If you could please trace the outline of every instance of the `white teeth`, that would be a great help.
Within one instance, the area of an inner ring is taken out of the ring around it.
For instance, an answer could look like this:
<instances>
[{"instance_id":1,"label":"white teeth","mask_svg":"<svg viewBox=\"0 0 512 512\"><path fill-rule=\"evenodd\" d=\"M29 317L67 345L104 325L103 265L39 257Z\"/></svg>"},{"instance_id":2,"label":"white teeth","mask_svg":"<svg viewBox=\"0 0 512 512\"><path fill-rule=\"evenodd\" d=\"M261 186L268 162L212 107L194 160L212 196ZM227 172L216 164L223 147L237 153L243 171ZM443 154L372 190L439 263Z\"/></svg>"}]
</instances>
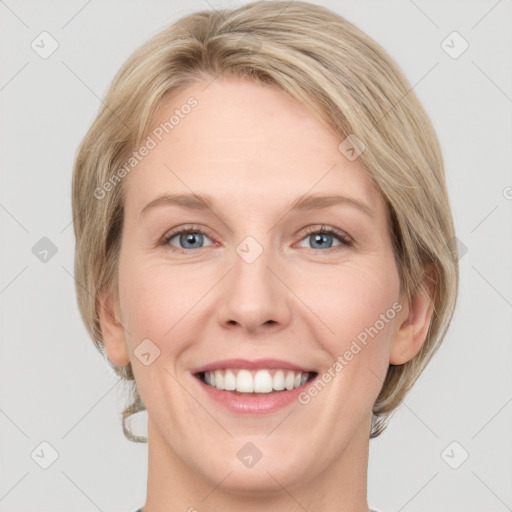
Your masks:
<instances>
[{"instance_id":1,"label":"white teeth","mask_svg":"<svg viewBox=\"0 0 512 512\"><path fill-rule=\"evenodd\" d=\"M285 386L287 390L292 390L294 387L295 377L294 372L289 371L286 376L285 381Z\"/></svg>"},{"instance_id":2,"label":"white teeth","mask_svg":"<svg viewBox=\"0 0 512 512\"><path fill-rule=\"evenodd\" d=\"M248 370L239 370L236 379L236 390L240 392L254 392L254 380L251 374Z\"/></svg>"},{"instance_id":3,"label":"white teeth","mask_svg":"<svg viewBox=\"0 0 512 512\"><path fill-rule=\"evenodd\" d=\"M249 393L270 393L273 391L292 390L305 384L308 380L310 374L306 372L305 373L279 369L274 371L265 369L258 370L254 373L246 369L235 370L228 369L224 370L217 370L204 373L204 382L220 390L235 391Z\"/></svg>"},{"instance_id":4,"label":"white teeth","mask_svg":"<svg viewBox=\"0 0 512 512\"><path fill-rule=\"evenodd\" d=\"M285 386L285 383L284 374L283 370L277 370L273 378L273 389L276 390L284 390Z\"/></svg>"},{"instance_id":5,"label":"white teeth","mask_svg":"<svg viewBox=\"0 0 512 512\"><path fill-rule=\"evenodd\" d=\"M259 370L256 374L254 378L254 392L261 393L267 393L272 392L273 388L273 380L270 374L267 370Z\"/></svg>"},{"instance_id":6,"label":"white teeth","mask_svg":"<svg viewBox=\"0 0 512 512\"><path fill-rule=\"evenodd\" d=\"M215 373L215 386L220 388L221 389L223 388L224 382L224 377L221 371L220 370L216 370Z\"/></svg>"},{"instance_id":7,"label":"white teeth","mask_svg":"<svg viewBox=\"0 0 512 512\"><path fill-rule=\"evenodd\" d=\"M230 391L232 391L236 389L236 378L234 374L231 370L226 370L224 377L224 387L222 388L219 387L218 389L222 389Z\"/></svg>"}]
</instances>

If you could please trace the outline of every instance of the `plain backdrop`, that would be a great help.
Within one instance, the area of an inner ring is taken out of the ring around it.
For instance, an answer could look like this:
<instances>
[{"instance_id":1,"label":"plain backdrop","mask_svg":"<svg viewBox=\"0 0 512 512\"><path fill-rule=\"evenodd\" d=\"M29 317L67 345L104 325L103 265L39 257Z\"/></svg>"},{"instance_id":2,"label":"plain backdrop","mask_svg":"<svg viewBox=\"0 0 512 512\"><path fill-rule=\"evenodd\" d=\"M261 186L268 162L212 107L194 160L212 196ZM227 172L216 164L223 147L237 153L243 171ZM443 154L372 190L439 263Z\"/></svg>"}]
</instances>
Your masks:
<instances>
[{"instance_id":1,"label":"plain backdrop","mask_svg":"<svg viewBox=\"0 0 512 512\"><path fill-rule=\"evenodd\" d=\"M200 9L238 6L246 2L216 2L63 0L42 2L8 0L0 2L0 93L1 111L0 254L0 511L33 512L133 511L145 502L148 445L129 442L123 437L119 413L126 404L126 391L89 340L77 309L73 273L74 237L71 222L71 176L75 150L94 119L110 81L126 58L143 42L181 16ZM368 503L381 512L500 512L512 509L512 189L511 154L512 70L512 4L511 0L447 1L407 0L385 1L325 1L317 2L343 15L381 44L402 68L433 121L444 152L448 187L461 251L459 303L451 327L438 353L393 417L385 434L370 443ZM51 56L41 56L42 46L48 51L58 44ZM41 247L48 251L41 261Z\"/></svg>"}]
</instances>

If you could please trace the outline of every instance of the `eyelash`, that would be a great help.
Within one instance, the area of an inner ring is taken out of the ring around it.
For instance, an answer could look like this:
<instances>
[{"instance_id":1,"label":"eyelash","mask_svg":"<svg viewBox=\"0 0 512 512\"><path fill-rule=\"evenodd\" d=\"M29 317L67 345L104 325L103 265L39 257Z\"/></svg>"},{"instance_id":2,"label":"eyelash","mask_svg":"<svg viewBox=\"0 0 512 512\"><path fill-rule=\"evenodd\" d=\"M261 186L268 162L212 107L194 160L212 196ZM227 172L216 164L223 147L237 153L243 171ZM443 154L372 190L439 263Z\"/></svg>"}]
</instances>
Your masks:
<instances>
[{"instance_id":1,"label":"eyelash","mask_svg":"<svg viewBox=\"0 0 512 512\"><path fill-rule=\"evenodd\" d=\"M312 234L327 234L332 235L340 241L343 247L350 247L354 244L354 240L344 233L332 227L323 225L319 228L314 226L306 228L300 239L301 240ZM209 234L197 226L192 225L190 226L186 226L170 233L170 234L164 236L161 243L162 246L167 246L173 250L185 254L195 250L193 249L183 249L169 245L170 240L179 235L185 233L198 233L212 238ZM341 246L337 246L315 252L335 250ZM308 249L314 250L312 247Z\"/></svg>"}]
</instances>

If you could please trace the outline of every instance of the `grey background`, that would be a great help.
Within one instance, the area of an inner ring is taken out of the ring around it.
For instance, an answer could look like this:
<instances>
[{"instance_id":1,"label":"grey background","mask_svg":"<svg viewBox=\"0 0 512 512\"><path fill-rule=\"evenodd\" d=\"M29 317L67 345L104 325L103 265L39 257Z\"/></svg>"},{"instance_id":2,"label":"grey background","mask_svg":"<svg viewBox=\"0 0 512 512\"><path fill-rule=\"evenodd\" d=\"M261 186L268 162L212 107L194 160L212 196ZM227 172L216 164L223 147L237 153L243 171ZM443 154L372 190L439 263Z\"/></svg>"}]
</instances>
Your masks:
<instances>
[{"instance_id":1,"label":"grey background","mask_svg":"<svg viewBox=\"0 0 512 512\"><path fill-rule=\"evenodd\" d=\"M125 403L124 389L93 346L79 317L74 290L70 190L72 165L76 148L98 111L100 100L118 68L137 46L179 17L194 10L211 8L205 0L186 4L175 1L0 1L0 35L1 41L0 98L2 113L0 146L1 164L0 211L1 242L0 289L0 511L133 511L145 501L148 447L125 441L118 416ZM512 343L512 243L511 228L512 196L511 149L512 73L512 1L326 1L316 2L335 10L360 27L384 47L404 71L434 122L444 151L448 186L458 237L468 252L462 256L460 298L454 320L442 347L392 419L387 432L370 443L368 503L382 512L512 511ZM60 46L49 58L43 60L30 46L42 31L48 31ZM440 45L451 32L458 31L470 46L457 60L450 57ZM45 236L58 250L43 263L31 250ZM37 465L52 453L39 444L46 440L58 453L58 459L46 470ZM230 7L247 2L210 2L211 7ZM460 464L466 451L470 457L457 469L448 466Z\"/></svg>"}]
</instances>

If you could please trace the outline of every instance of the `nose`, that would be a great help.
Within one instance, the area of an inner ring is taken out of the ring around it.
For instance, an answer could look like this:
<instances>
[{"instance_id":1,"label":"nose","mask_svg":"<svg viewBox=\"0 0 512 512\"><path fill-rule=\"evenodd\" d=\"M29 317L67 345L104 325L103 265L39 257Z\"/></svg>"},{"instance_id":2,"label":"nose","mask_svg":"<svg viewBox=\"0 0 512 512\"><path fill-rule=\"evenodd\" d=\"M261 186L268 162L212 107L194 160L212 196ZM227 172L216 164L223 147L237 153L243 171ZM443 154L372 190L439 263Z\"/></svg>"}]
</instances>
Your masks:
<instances>
[{"instance_id":1,"label":"nose","mask_svg":"<svg viewBox=\"0 0 512 512\"><path fill-rule=\"evenodd\" d=\"M272 257L270 250L266 249L253 261L235 252L233 259L233 267L223 281L217 311L218 321L223 328L230 329L240 328L247 334L255 335L278 331L286 327L289 323L291 318L290 303L292 294L286 283L286 277L277 259Z\"/></svg>"}]
</instances>

